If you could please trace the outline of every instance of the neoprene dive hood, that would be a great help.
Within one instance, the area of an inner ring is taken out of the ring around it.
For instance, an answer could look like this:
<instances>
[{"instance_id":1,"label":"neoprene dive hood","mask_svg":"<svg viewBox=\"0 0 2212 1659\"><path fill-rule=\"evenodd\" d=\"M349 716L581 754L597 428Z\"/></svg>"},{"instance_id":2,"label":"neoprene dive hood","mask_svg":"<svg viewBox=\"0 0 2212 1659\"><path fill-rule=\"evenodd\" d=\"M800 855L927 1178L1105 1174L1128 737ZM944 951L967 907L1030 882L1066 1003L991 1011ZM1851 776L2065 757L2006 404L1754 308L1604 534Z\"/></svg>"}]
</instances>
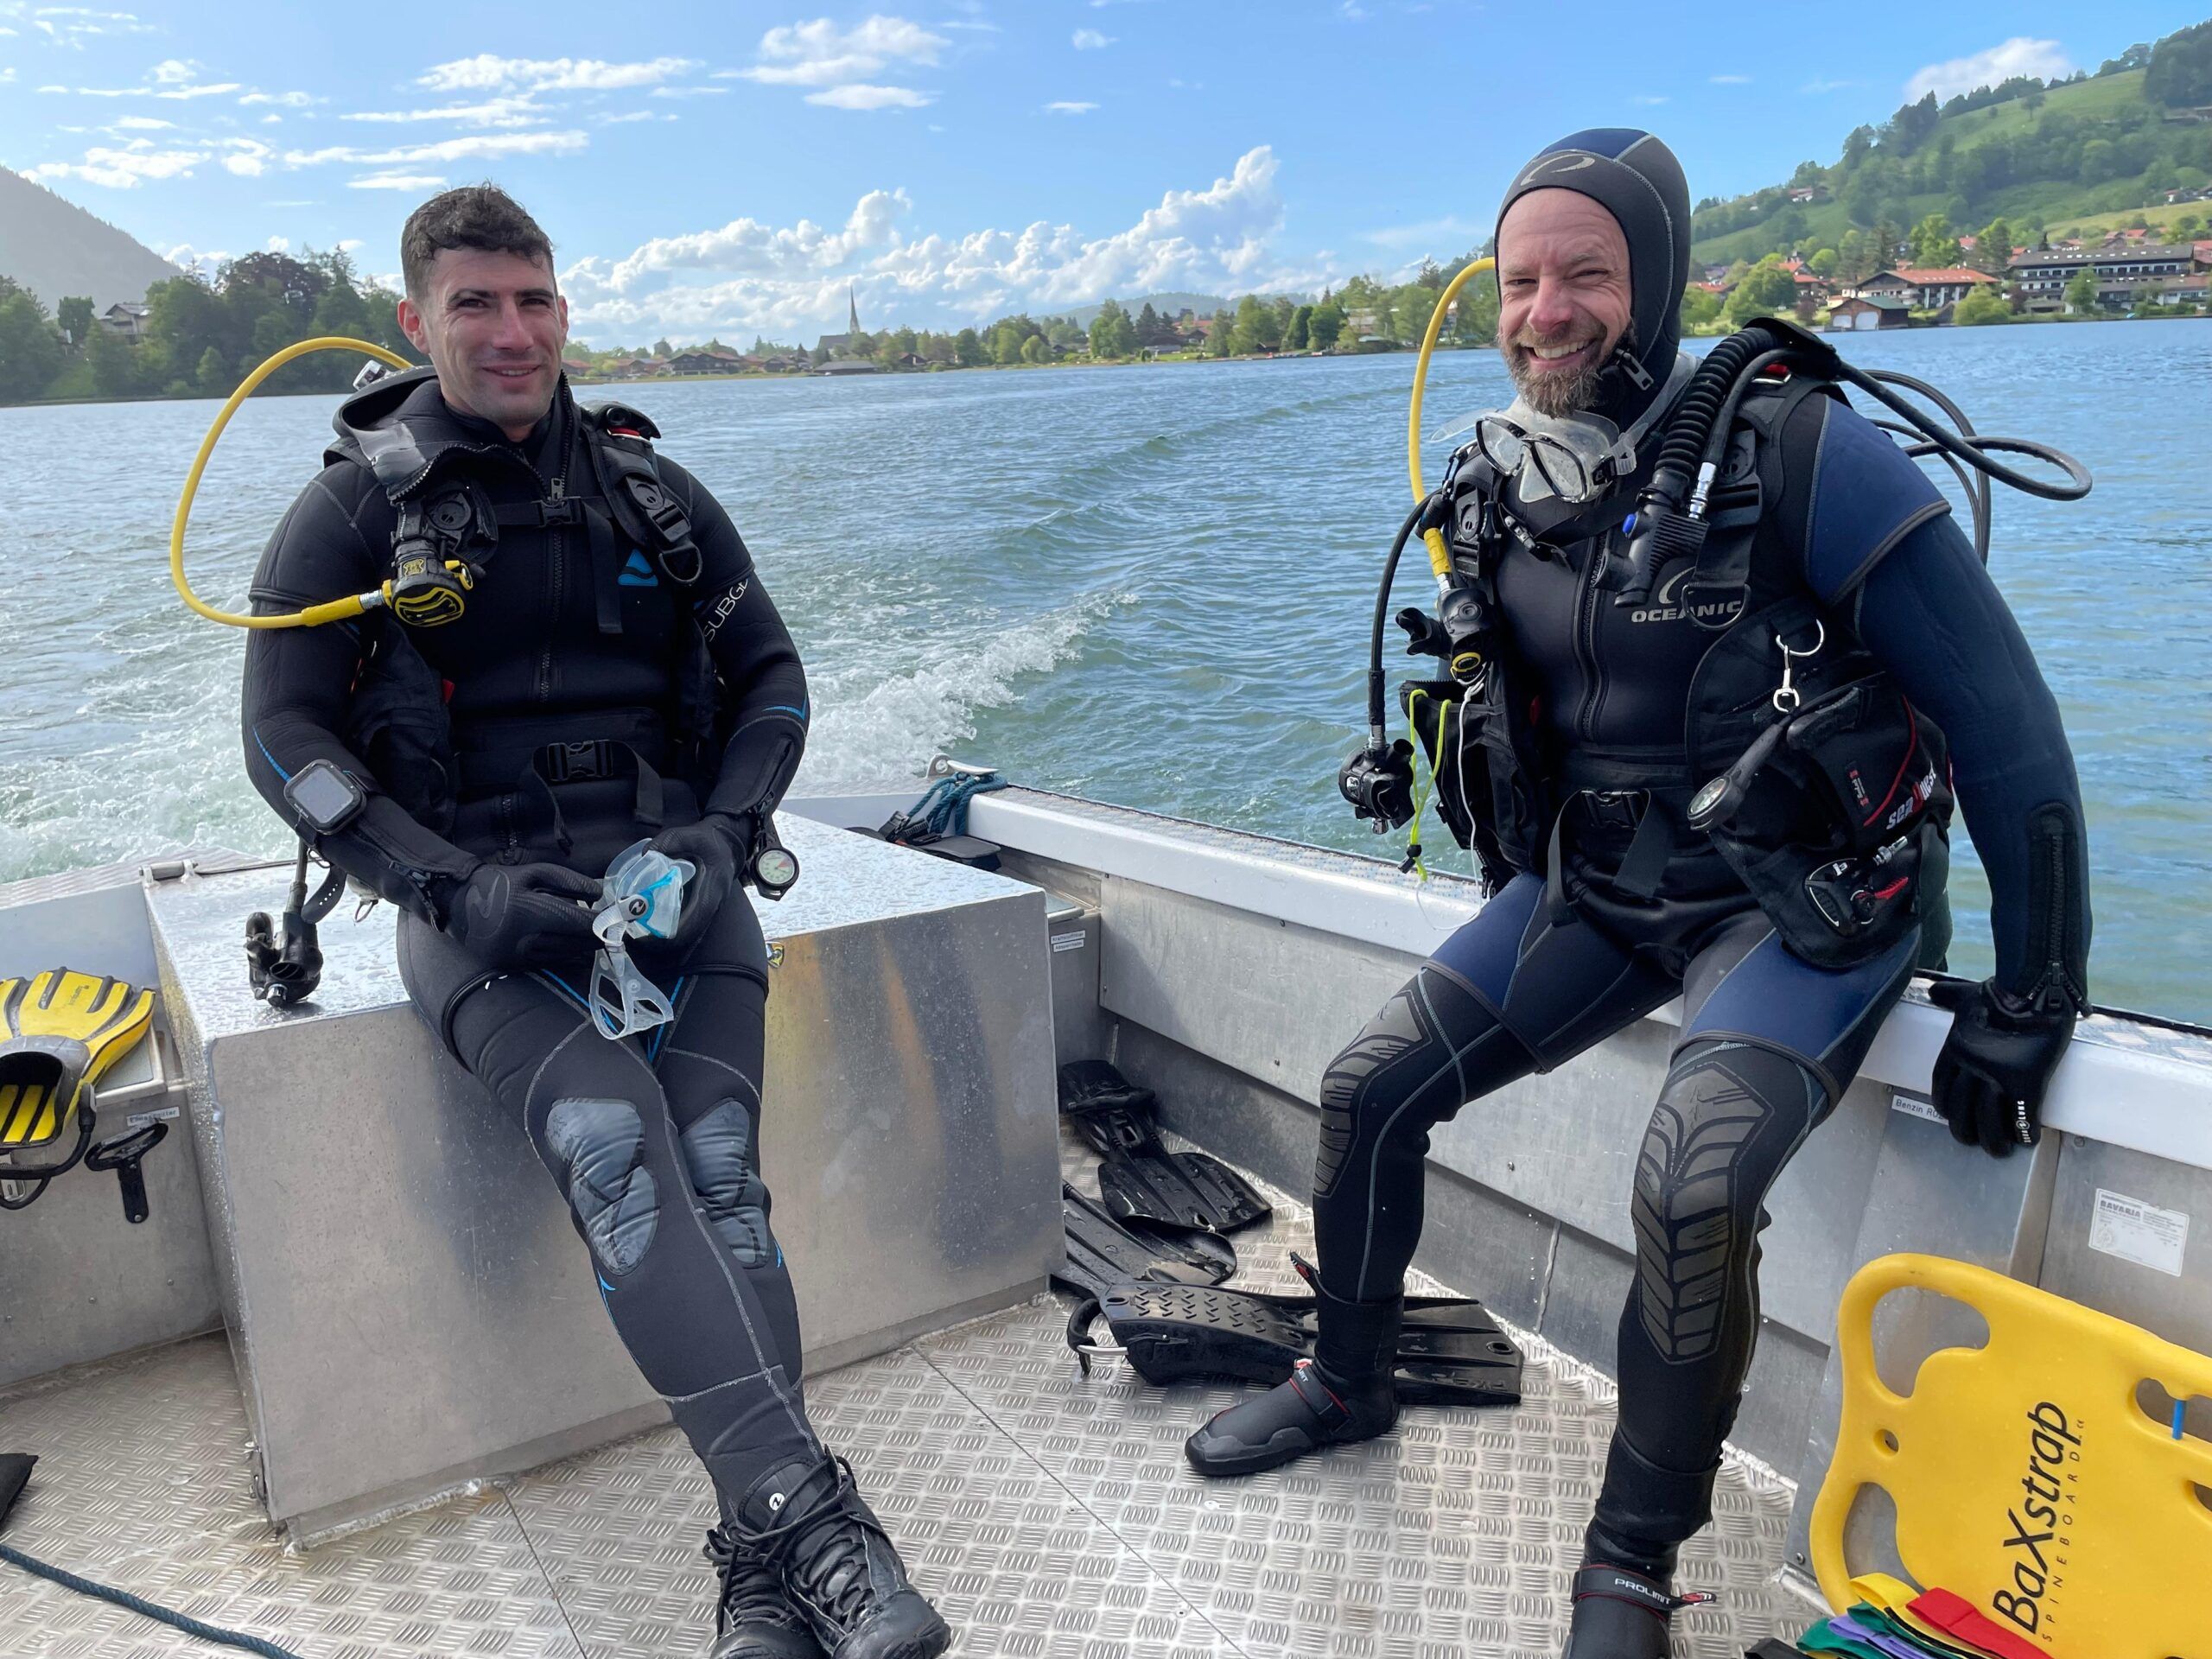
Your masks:
<instances>
[{"instance_id":1,"label":"neoprene dive hood","mask_svg":"<svg viewBox=\"0 0 2212 1659\"><path fill-rule=\"evenodd\" d=\"M1669 377L1680 344L1679 307L1689 275L1691 208L1686 177L1674 153L1652 134L1634 129L1605 128L1581 130L1546 147L1519 171L1499 204L1498 224L1519 198L1538 189L1563 188L1602 205L1621 226L1630 253L1634 346L1618 346L1604 371L1599 400L1591 409L1624 430L1642 415Z\"/></svg>"}]
</instances>

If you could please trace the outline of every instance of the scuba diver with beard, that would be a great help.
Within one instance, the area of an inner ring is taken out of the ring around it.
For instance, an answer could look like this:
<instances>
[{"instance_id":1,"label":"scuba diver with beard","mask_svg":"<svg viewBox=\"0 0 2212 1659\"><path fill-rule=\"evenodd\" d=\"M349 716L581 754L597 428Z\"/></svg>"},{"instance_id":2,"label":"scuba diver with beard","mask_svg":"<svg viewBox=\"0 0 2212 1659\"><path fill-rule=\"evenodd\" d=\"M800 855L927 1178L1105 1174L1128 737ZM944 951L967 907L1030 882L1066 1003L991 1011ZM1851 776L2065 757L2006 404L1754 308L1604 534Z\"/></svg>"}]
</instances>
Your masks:
<instances>
[{"instance_id":1,"label":"scuba diver with beard","mask_svg":"<svg viewBox=\"0 0 2212 1659\"><path fill-rule=\"evenodd\" d=\"M1702 1526L1758 1328L1757 1274L1764 1198L1785 1163L1835 1105L1916 968L1940 966L1948 942L1945 828L1955 788L1990 880L1997 973L1986 982L1935 987L1955 1020L1936 1067L1934 1096L1958 1139L2000 1156L2037 1140L2041 1097L2085 1002L2089 924L2079 790L2057 710L2017 626L1942 498L1904 452L1842 399L1836 377L1867 383L1810 335L1770 322L1716 347L1720 369L1743 368L1723 404L1676 344L1689 257L1689 194L1675 156L1648 133L1597 129L1549 146L1515 176L1497 219L1498 341L1519 397L1490 417L1415 518L1449 537L1438 618L1401 620L1456 672L1410 707L1454 832L1476 851L1492 894L1325 1071L1315 1197L1319 1340L1289 1382L1212 1418L1185 1446L1202 1475L1244 1475L1390 1429L1404 1276L1420 1236L1430 1129L1518 1077L1554 1068L1679 995L1683 1022L1638 1156L1630 1204L1637 1259L1618 1338L1618 1421L1574 1583L1568 1659L1662 1659L1673 1611L1677 1549ZM1339 780L1362 816L1405 822L1410 763L1380 752L1379 657L1373 746ZM1669 474L1677 429L1710 442ZM1391 764L1402 767L1395 807L1373 790Z\"/></svg>"},{"instance_id":2,"label":"scuba diver with beard","mask_svg":"<svg viewBox=\"0 0 2212 1659\"><path fill-rule=\"evenodd\" d=\"M324 464L273 533L251 591L261 618L383 587L387 602L350 620L253 632L246 652L242 715L247 768L264 798L334 867L397 906L400 976L420 1015L445 1049L514 1116L564 1197L616 1332L704 1465L721 1505L707 1550L722 1574L711 1659L926 1659L950 1645L948 1627L915 1588L846 1465L820 1444L804 1407L798 1312L759 1166L768 948L740 880L775 890L761 856L807 739L808 688L797 650L728 515L702 484L649 447L653 423L622 405L578 406L560 369L568 317L545 233L517 202L490 185L446 191L417 207L403 230L401 327L433 365L384 378L341 404ZM636 963L668 995L649 1030L607 1013L592 969L602 870L637 842L690 865L674 934L639 940Z\"/></svg>"}]
</instances>

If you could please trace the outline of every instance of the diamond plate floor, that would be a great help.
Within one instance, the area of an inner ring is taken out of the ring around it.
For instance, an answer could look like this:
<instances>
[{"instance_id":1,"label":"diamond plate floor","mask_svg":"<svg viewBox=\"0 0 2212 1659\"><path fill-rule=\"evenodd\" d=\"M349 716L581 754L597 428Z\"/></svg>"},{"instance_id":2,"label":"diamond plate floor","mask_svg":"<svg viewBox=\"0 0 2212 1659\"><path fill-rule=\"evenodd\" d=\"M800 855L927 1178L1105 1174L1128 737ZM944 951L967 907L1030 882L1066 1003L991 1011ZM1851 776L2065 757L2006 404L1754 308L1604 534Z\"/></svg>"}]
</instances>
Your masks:
<instances>
[{"instance_id":1,"label":"diamond plate floor","mask_svg":"<svg viewBox=\"0 0 2212 1659\"><path fill-rule=\"evenodd\" d=\"M1514 1411L1410 1411L1391 1438L1241 1483L1205 1483L1184 1466L1179 1445L1194 1424L1237 1396L1230 1388L1152 1389L1106 1360L1085 1379L1061 1344L1066 1304L1048 1297L810 1382L809 1402L826 1440L847 1452L918 1580L961 1632L957 1655L1014 1659L1547 1659L1560 1650L1566 1585L1600 1472L1611 1417L1611 1387L1589 1369L1526 1337L1525 1402ZM224 1342L207 1338L0 1395L0 1446L42 1459L7 1534L18 1548L213 1622L257 1631L313 1659L425 1655L595 1659L696 1653L710 1621L711 1580L697 1549L714 1507L703 1476L673 1429L658 1430L298 1554L269 1529L249 1489L246 1424ZM1727 1659L1808 1617L1770 1579L1783 1555L1790 1489L1759 1465L1732 1459L1715 1492L1716 1524L1686 1550L1682 1581L1722 1599L1677 1617L1676 1652L1686 1659ZM0 1651L10 1659L202 1659L218 1650L0 1564ZM1274 1222L1239 1236L1240 1285L1294 1289L1287 1251L1311 1247L1304 1210L1281 1199ZM1069 1169L1091 1190L1086 1155L1070 1143Z\"/></svg>"}]
</instances>

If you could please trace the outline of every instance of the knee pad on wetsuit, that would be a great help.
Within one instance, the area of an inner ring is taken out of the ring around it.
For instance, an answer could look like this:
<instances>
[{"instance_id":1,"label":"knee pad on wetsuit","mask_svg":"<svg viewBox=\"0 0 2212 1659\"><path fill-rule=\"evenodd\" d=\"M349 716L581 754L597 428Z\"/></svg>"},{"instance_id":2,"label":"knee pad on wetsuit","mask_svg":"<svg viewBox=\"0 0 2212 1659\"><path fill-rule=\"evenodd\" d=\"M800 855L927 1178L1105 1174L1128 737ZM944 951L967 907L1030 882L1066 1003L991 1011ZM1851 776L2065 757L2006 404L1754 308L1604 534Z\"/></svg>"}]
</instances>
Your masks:
<instances>
[{"instance_id":1,"label":"knee pad on wetsuit","mask_svg":"<svg viewBox=\"0 0 2212 1659\"><path fill-rule=\"evenodd\" d=\"M1459 986L1425 966L1382 1007L1356 1039L1332 1059L1324 1074L1319 1094L1321 1123L1315 1190L1319 1197L1331 1194L1364 1122L1378 1128L1421 1089L1436 1082L1440 1069L1452 1066L1452 1046L1443 1022L1458 1015L1469 1000ZM1442 1090L1423 1128L1462 1104L1455 1087Z\"/></svg>"},{"instance_id":2,"label":"knee pad on wetsuit","mask_svg":"<svg viewBox=\"0 0 2212 1659\"><path fill-rule=\"evenodd\" d=\"M741 1101L728 1097L682 1131L681 1141L692 1185L715 1231L742 1267L771 1265L778 1254L767 1224L767 1192L758 1171L753 1118Z\"/></svg>"},{"instance_id":3,"label":"knee pad on wetsuit","mask_svg":"<svg viewBox=\"0 0 2212 1659\"><path fill-rule=\"evenodd\" d=\"M543 1140L588 1246L602 1273L620 1276L636 1266L651 1245L658 1224L658 1195L652 1173L643 1166L645 1128L636 1105L624 1100L564 1098L556 1102L547 1116Z\"/></svg>"},{"instance_id":4,"label":"knee pad on wetsuit","mask_svg":"<svg viewBox=\"0 0 2212 1659\"><path fill-rule=\"evenodd\" d=\"M1681 1363L1707 1358L1717 1348L1737 1277L1748 1273L1748 1260L1763 1221L1760 1202L1784 1154L1817 1120L1826 1101L1810 1070L1779 1052L1737 1043L1694 1044L1676 1058L1648 1127L1637 1163L1630 1212L1637 1242L1637 1306L1644 1332L1662 1358Z\"/></svg>"}]
</instances>

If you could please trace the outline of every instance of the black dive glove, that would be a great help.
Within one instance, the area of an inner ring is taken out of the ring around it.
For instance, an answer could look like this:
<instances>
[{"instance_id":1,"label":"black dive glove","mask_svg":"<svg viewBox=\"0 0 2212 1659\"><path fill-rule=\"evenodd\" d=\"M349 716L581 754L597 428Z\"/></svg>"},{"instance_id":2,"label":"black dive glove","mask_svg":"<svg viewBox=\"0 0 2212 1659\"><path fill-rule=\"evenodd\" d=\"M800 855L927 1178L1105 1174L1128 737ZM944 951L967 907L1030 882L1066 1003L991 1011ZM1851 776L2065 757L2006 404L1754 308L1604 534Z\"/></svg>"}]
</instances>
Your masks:
<instances>
[{"instance_id":1,"label":"black dive glove","mask_svg":"<svg viewBox=\"0 0 2212 1659\"><path fill-rule=\"evenodd\" d=\"M453 897L443 930L491 965L510 970L574 964L588 958L597 944L591 924L602 882L549 861L511 866L480 863Z\"/></svg>"},{"instance_id":2,"label":"black dive glove","mask_svg":"<svg viewBox=\"0 0 2212 1659\"><path fill-rule=\"evenodd\" d=\"M652 849L672 859L687 860L695 866L695 874L683 888L682 910L677 929L669 945L676 950L687 950L702 937L735 881L743 858L750 849L751 835L746 823L723 814L711 812L695 823L664 831L651 842Z\"/></svg>"},{"instance_id":3,"label":"black dive glove","mask_svg":"<svg viewBox=\"0 0 2212 1659\"><path fill-rule=\"evenodd\" d=\"M2015 1146L2034 1147L2040 1141L2040 1110L2050 1078L2065 1052L2077 1017L2065 1004L2048 1013L2002 990L1993 981L1974 983L1942 980L1929 986L1930 1001L1955 1014L1952 1028L1934 1065L1933 1098L1958 1142L1979 1146L1993 1156L2008 1156Z\"/></svg>"}]
</instances>

